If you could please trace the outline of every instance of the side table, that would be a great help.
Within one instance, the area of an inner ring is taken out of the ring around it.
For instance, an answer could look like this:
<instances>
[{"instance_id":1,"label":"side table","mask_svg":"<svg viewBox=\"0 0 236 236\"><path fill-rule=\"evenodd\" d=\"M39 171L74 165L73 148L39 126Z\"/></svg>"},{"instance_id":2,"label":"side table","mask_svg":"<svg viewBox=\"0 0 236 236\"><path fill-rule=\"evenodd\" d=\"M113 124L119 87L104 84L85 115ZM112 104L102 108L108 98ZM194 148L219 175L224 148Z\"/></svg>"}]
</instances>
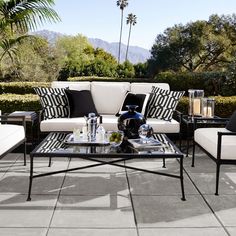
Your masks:
<instances>
[{"instance_id":1,"label":"side table","mask_svg":"<svg viewBox=\"0 0 236 236\"><path fill-rule=\"evenodd\" d=\"M16 117L17 116L25 116L26 126L26 130L27 132L27 126L29 129L29 133L26 132L27 141L28 146L29 145L32 145L36 143L36 140L37 142L39 138L38 135L39 135L38 128L38 114L34 111L15 111L15 112L4 114L8 116L8 117L12 116ZM10 118L7 120L10 121ZM15 118L14 120L16 120Z\"/></svg>"},{"instance_id":2,"label":"side table","mask_svg":"<svg viewBox=\"0 0 236 236\"><path fill-rule=\"evenodd\" d=\"M186 135L187 135L186 139L187 143L186 151L186 155L188 158L190 142L192 143L193 139L193 134L197 123L198 127L207 127L219 125L225 125L225 119L217 116L211 117L213 118L208 118L197 116L182 115L181 118L181 126L184 125L185 125L186 129Z\"/></svg>"}]
</instances>

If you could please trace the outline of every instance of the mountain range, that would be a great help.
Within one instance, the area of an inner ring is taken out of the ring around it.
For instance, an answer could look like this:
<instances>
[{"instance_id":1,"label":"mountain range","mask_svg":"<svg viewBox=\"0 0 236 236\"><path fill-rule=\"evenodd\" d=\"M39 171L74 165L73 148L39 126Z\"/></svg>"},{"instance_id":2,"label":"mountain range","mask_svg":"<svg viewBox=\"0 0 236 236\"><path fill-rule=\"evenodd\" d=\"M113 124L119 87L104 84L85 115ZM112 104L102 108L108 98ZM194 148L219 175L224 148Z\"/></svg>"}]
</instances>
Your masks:
<instances>
[{"instance_id":1,"label":"mountain range","mask_svg":"<svg viewBox=\"0 0 236 236\"><path fill-rule=\"evenodd\" d=\"M128 57L128 59L131 63L135 64L140 62L144 62L150 57L150 53L147 49L137 46L129 46ZM101 39L95 38L88 38L88 40L92 45L95 48L101 48L105 50L107 52L111 54L118 60L118 52L119 44L118 42L114 42L110 43ZM41 37L43 37L47 39L50 44L54 44L59 37L65 36L66 35L58 32L57 32L46 30L40 30L42 31L37 31L32 34L43 36ZM121 44L121 62L125 61L125 57L127 46L128 45L123 44Z\"/></svg>"}]
</instances>

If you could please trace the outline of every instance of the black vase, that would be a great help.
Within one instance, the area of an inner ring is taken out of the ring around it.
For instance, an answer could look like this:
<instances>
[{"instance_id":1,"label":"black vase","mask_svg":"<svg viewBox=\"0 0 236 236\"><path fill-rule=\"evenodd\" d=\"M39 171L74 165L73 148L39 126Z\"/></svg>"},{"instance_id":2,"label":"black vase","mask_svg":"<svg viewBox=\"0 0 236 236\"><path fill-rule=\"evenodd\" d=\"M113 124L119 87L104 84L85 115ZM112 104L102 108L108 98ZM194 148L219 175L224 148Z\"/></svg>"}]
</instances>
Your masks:
<instances>
[{"instance_id":1,"label":"black vase","mask_svg":"<svg viewBox=\"0 0 236 236\"><path fill-rule=\"evenodd\" d=\"M146 123L146 120L142 114L135 111L135 109L139 106L135 105L127 105L128 111L120 115L120 116L118 119L118 129L123 131L124 132L124 136L128 138L128 139L132 139L139 138L139 133L138 131L140 126Z\"/></svg>"}]
</instances>

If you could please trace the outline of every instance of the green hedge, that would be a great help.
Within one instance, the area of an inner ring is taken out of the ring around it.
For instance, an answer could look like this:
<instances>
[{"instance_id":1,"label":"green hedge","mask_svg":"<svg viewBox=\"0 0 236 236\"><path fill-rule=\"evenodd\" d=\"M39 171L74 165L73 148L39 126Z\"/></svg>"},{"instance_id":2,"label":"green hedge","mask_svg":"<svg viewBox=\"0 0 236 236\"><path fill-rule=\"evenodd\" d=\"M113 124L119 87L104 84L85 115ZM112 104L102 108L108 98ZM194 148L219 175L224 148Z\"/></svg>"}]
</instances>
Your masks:
<instances>
[{"instance_id":1,"label":"green hedge","mask_svg":"<svg viewBox=\"0 0 236 236\"><path fill-rule=\"evenodd\" d=\"M0 85L0 94L8 93L17 94L33 94L35 93L33 89L35 87L49 87L51 83L43 82L1 82Z\"/></svg>"},{"instance_id":2,"label":"green hedge","mask_svg":"<svg viewBox=\"0 0 236 236\"><path fill-rule=\"evenodd\" d=\"M18 95L20 94L4 94L0 95L0 110L2 110L2 114L5 113L10 113L14 111L39 111L41 108L41 104L40 104L38 95L32 94Z\"/></svg>"},{"instance_id":3,"label":"green hedge","mask_svg":"<svg viewBox=\"0 0 236 236\"><path fill-rule=\"evenodd\" d=\"M224 118L230 117L232 113L236 110L236 96L225 97L219 96L214 96L216 97L211 97L215 99L215 115ZM185 114L188 114L188 108L189 102L188 97L182 97L177 107L177 109Z\"/></svg>"},{"instance_id":4,"label":"green hedge","mask_svg":"<svg viewBox=\"0 0 236 236\"><path fill-rule=\"evenodd\" d=\"M0 95L0 110L2 110L2 113L7 113L12 112L18 110L33 111L37 111L41 109L41 107L38 96L34 94L18 95L20 94L4 94ZM218 97L214 97L216 101L215 114L221 117L229 117L236 109L236 96L226 97L216 96ZM182 97L176 109L186 114L188 113L188 97Z\"/></svg>"},{"instance_id":5,"label":"green hedge","mask_svg":"<svg viewBox=\"0 0 236 236\"><path fill-rule=\"evenodd\" d=\"M206 96L212 96L223 95L227 96L236 95L236 91L231 91L231 94L228 93L232 86L228 88L227 86L226 79L226 74L222 72L215 72L195 73L197 72L191 73L180 73L162 72L164 73L159 73L154 79L155 82L159 82L168 83L170 86L171 90L184 91L185 91L185 96L189 95L188 94L188 89L203 89L204 91Z\"/></svg>"},{"instance_id":6,"label":"green hedge","mask_svg":"<svg viewBox=\"0 0 236 236\"><path fill-rule=\"evenodd\" d=\"M70 77L66 80L71 81L98 81L117 82L150 82L150 83L154 81L146 78L121 78L109 77L105 77L89 76L82 76L80 77Z\"/></svg>"}]
</instances>

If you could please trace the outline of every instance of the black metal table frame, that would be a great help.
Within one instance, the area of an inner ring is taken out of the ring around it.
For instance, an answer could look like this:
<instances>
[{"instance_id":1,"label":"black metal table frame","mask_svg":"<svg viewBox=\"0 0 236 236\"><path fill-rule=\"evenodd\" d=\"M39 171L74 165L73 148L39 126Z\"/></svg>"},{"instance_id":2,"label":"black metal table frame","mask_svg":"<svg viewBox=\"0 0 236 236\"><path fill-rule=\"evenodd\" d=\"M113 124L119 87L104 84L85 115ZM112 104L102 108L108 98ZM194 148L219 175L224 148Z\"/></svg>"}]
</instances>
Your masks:
<instances>
[{"instance_id":1,"label":"black metal table frame","mask_svg":"<svg viewBox=\"0 0 236 236\"><path fill-rule=\"evenodd\" d=\"M181 200L186 201L184 189L183 174L183 160L184 156L174 144L168 139L178 153L159 154L145 153L147 154L124 153L108 153L110 154L102 153L81 154L75 153L36 153L37 149L41 146L44 140L30 153L30 168L29 185L27 201L31 201L31 195L32 185L33 179L46 176L73 171L79 170L105 165L110 165L149 173L180 179L181 191L182 195ZM59 157L78 158L96 162L99 162L96 164L88 165L86 166L67 169L56 171L45 173L33 175L34 161L34 157L49 157L50 159L54 157ZM135 159L142 159L169 158L174 158L179 159L180 169L179 175L172 174L149 170L125 165L125 161ZM99 158L107 158L111 159L112 157L117 159L106 161ZM124 161L124 164L117 164L122 161Z\"/></svg>"}]
</instances>

